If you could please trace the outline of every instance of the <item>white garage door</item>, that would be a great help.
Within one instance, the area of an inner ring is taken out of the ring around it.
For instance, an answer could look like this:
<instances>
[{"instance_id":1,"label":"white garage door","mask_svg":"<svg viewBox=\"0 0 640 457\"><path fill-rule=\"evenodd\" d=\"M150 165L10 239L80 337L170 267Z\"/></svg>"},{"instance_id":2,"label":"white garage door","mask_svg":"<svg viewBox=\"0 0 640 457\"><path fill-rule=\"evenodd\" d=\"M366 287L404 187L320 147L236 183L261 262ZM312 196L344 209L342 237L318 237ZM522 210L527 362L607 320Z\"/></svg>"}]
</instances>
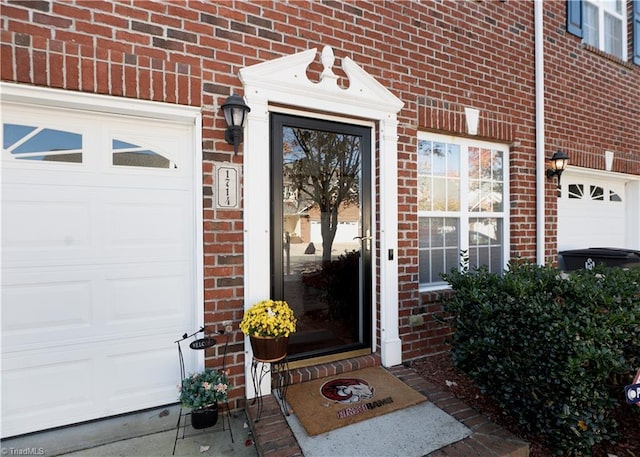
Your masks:
<instances>
[{"instance_id":1,"label":"white garage door","mask_svg":"<svg viewBox=\"0 0 640 457\"><path fill-rule=\"evenodd\" d=\"M349 243L359 247L359 241L354 242L355 237L359 237L359 227L358 223L344 222L340 222L335 234L334 243ZM316 247L322 246L322 241L321 222L312 221L310 225L310 231L311 241L315 243Z\"/></svg>"},{"instance_id":2,"label":"white garage door","mask_svg":"<svg viewBox=\"0 0 640 457\"><path fill-rule=\"evenodd\" d=\"M559 251L570 249L597 247L605 247L628 248L627 243L627 200L625 180L599 176L594 174L566 171L561 177L562 189L561 196L558 202L558 247Z\"/></svg>"},{"instance_id":3,"label":"white garage door","mask_svg":"<svg viewBox=\"0 0 640 457\"><path fill-rule=\"evenodd\" d=\"M196 327L196 214L194 192L194 125L49 107L3 103L2 110L2 436L7 437L43 429L175 402L179 370L175 339Z\"/></svg>"}]
</instances>

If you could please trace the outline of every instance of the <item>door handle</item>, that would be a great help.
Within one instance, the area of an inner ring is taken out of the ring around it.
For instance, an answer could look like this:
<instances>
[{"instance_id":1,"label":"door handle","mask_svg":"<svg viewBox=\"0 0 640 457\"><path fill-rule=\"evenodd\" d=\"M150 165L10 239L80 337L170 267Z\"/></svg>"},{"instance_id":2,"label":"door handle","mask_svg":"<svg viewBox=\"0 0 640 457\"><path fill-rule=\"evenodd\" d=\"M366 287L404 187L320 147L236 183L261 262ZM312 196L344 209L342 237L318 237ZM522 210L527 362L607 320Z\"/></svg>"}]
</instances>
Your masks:
<instances>
[{"instance_id":1,"label":"door handle","mask_svg":"<svg viewBox=\"0 0 640 457\"><path fill-rule=\"evenodd\" d=\"M368 229L366 235L362 236L357 236L352 239L356 240L357 239L365 243L365 247L366 251L371 249L371 244L372 236L370 236L370 232Z\"/></svg>"}]
</instances>

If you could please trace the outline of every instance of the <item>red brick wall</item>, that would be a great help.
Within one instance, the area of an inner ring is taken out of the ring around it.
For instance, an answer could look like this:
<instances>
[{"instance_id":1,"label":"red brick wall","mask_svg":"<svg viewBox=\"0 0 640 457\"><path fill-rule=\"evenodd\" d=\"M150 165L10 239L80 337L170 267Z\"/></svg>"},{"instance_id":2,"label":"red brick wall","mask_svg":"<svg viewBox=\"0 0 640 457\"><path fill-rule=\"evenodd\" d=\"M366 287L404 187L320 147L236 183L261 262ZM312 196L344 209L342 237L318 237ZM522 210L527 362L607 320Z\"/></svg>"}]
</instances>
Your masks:
<instances>
[{"instance_id":1,"label":"red brick wall","mask_svg":"<svg viewBox=\"0 0 640 457\"><path fill-rule=\"evenodd\" d=\"M640 175L640 67L629 62L623 62L583 44L579 38L567 33L564 27L564 6L559 2L551 2L546 6L545 29L546 75L545 82L549 95L546 99L547 125L546 131L549 154L559 147L571 155L571 164L601 170L605 169L604 150L613 150L616 154L612 171ZM627 1L628 17L631 18L631 1ZM631 52L631 36L629 36L629 55Z\"/></svg>"},{"instance_id":2,"label":"red brick wall","mask_svg":"<svg viewBox=\"0 0 640 457\"><path fill-rule=\"evenodd\" d=\"M224 122L219 107L232 92L243 93L237 74L240 68L315 47L332 46L338 59L347 55L406 103L399 115L399 311L404 360L443 350L448 329L430 316L439 310L435 294L420 295L418 290L417 161L417 131L424 130L463 135L465 129L461 109L467 105L481 110L479 138L510 144L511 196L511 256L536 257L535 173L534 34L533 2L488 0L484 1L407 2L401 1L192 2L172 1L99 2L87 0L72 4L35 0L2 2L1 79L7 81L203 107L205 300L205 322L216 326L224 320L240 321L243 307L243 212L214 210L212 203L213 161L242 162L242 154L235 156L224 140ZM624 160L616 160L616 170L638 173L638 105L640 86L638 67L613 62L581 46L578 39L564 33L564 2L545 2L547 67L547 156L558 146L570 153L574 164L603 168L600 150L612 144ZM236 385L244 384L242 334L234 332L229 365ZM554 256L555 223L548 224L546 256ZM411 314L427 313L424 325L413 327L407 325ZM555 192L551 185L546 193L550 216L555 212ZM220 354L210 353L208 361L215 364ZM319 62L311 66L311 77L319 71ZM594 106L594 94L603 97ZM236 399L242 395L242 389L235 389Z\"/></svg>"},{"instance_id":3,"label":"red brick wall","mask_svg":"<svg viewBox=\"0 0 640 457\"><path fill-rule=\"evenodd\" d=\"M413 62L406 68L411 75L399 96L407 103L400 120L400 198L399 205L400 241L400 332L403 342L404 358L410 359L445 350L449 329L432 316L442 313L437 293L419 294L415 286L418 274L417 179L417 130L465 135L464 106L480 109L479 138L510 145L510 208L512 220L511 231L511 255L535 259L536 216L535 211L535 129L533 4L526 2L445 2L441 5L431 2L424 2L424 10L409 15L412 35L409 41L418 45L408 53ZM409 326L409 317L413 314L425 314L424 325Z\"/></svg>"},{"instance_id":4,"label":"red brick wall","mask_svg":"<svg viewBox=\"0 0 640 457\"><path fill-rule=\"evenodd\" d=\"M640 175L640 67L629 62L625 62L582 44L582 39L566 32L565 2L545 2L545 83L547 96L545 97L547 158L560 148L569 155L571 165L605 171L605 150L615 151L615 157L612 171ZM557 222L555 216L556 197L548 194L547 204L552 215L548 218L547 231L550 247L555 247ZM627 7L629 22L628 30L631 30L632 2L628 0ZM628 35L629 53L631 55L632 36Z\"/></svg>"}]
</instances>

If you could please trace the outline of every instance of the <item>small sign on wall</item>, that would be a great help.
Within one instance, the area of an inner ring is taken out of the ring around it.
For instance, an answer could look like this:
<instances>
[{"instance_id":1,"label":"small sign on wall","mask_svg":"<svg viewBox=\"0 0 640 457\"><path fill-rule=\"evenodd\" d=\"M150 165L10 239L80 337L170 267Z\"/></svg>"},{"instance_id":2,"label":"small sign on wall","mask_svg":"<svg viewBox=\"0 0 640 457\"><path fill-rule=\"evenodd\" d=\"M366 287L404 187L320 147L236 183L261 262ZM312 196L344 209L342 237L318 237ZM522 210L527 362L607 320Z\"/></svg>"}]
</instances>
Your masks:
<instances>
[{"instance_id":1,"label":"small sign on wall","mask_svg":"<svg viewBox=\"0 0 640 457\"><path fill-rule=\"evenodd\" d=\"M625 386L625 396L627 403L632 404L636 404L634 405L640 406L640 369L639 369L631 385Z\"/></svg>"},{"instance_id":2,"label":"small sign on wall","mask_svg":"<svg viewBox=\"0 0 640 457\"><path fill-rule=\"evenodd\" d=\"M215 187L216 191L215 198L217 209L239 209L240 205L240 197L239 193L240 187L240 170L239 166L227 164L215 164Z\"/></svg>"}]
</instances>

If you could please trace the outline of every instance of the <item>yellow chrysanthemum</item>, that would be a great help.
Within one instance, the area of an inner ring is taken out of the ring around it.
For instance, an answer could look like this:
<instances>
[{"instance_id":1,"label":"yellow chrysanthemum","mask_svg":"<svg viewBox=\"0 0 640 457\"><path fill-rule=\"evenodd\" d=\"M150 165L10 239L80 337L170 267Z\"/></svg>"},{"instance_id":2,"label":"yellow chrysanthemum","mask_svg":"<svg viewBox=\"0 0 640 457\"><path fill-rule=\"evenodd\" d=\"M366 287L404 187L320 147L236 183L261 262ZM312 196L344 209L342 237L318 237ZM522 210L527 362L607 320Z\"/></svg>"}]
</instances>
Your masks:
<instances>
[{"instance_id":1,"label":"yellow chrysanthemum","mask_svg":"<svg viewBox=\"0 0 640 457\"><path fill-rule=\"evenodd\" d=\"M252 336L266 336L277 337L288 336L296 330L296 319L292 310L286 302L281 300L264 300L255 304L246 311L240 324L240 329L244 334Z\"/></svg>"}]
</instances>

